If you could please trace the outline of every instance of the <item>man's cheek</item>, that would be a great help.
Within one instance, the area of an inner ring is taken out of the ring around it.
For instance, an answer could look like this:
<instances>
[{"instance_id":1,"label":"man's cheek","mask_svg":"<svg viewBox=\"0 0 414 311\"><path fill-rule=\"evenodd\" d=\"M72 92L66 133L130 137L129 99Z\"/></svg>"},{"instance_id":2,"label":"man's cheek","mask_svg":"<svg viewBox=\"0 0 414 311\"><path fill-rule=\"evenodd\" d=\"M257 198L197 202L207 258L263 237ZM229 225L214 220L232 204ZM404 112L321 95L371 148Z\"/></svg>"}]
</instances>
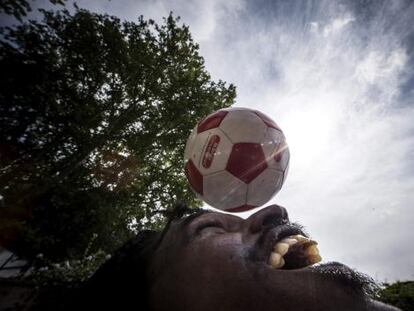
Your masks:
<instances>
[{"instance_id":1,"label":"man's cheek","mask_svg":"<svg viewBox=\"0 0 414 311\"><path fill-rule=\"evenodd\" d=\"M247 249L240 244L228 244L223 241L221 243L217 243L208 248L202 252L202 262L208 265L213 269L221 269L220 273L233 273L232 270L238 270L243 264L248 253L248 249Z\"/></svg>"}]
</instances>

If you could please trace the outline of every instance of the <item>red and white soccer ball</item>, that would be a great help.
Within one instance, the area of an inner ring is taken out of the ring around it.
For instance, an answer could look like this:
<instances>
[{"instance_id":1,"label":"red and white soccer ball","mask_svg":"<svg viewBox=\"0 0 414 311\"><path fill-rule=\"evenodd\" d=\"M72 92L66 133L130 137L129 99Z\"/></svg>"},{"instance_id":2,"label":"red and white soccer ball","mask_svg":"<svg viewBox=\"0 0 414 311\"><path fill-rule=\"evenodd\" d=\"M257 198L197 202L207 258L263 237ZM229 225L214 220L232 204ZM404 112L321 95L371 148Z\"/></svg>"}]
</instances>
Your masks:
<instances>
[{"instance_id":1,"label":"red and white soccer ball","mask_svg":"<svg viewBox=\"0 0 414 311\"><path fill-rule=\"evenodd\" d=\"M230 212L240 212L249 210L262 205L269 201L281 188L286 178L288 170L290 154L283 132L273 120L259 111L246 108L231 108L219 110L209 115L200 121L193 130L188 139L185 150L185 173L192 188L198 196L208 204L218 209Z\"/></svg>"}]
</instances>

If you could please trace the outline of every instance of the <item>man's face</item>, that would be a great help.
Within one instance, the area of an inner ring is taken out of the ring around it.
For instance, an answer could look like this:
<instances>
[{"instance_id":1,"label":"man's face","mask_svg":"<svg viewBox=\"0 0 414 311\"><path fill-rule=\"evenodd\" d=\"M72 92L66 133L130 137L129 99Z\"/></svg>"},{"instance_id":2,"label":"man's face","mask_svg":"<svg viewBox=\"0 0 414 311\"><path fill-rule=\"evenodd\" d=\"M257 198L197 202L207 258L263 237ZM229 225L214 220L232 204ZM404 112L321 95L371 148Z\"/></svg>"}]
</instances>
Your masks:
<instances>
[{"instance_id":1,"label":"man's face","mask_svg":"<svg viewBox=\"0 0 414 311\"><path fill-rule=\"evenodd\" d=\"M211 212L172 222L153 258L149 276L152 281L150 292L150 302L155 310L220 310L233 311L254 310L258 311L293 310L389 310L375 307L357 289L361 285L351 280L354 272L342 265L334 264L318 268L310 267L316 256L312 241L296 242L296 252L291 251L284 255L286 261L284 265L279 260L275 263L273 254L276 243L289 242L288 238L299 234L304 235L299 228L290 223L285 209L278 206L270 206L258 212L245 220L236 216L220 213Z\"/></svg>"}]
</instances>

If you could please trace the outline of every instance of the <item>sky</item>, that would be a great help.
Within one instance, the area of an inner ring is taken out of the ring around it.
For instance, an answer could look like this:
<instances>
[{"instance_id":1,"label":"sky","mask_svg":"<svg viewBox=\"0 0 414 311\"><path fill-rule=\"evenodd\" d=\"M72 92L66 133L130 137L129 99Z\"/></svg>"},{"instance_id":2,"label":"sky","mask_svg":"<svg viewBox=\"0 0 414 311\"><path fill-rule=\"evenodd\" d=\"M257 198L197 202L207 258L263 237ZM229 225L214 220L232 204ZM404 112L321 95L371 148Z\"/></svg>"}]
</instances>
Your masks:
<instances>
[{"instance_id":1,"label":"sky","mask_svg":"<svg viewBox=\"0 0 414 311\"><path fill-rule=\"evenodd\" d=\"M135 21L140 14L159 22L172 11L189 27L205 61L206 67L214 80L222 79L237 86L237 97L235 106L255 108L271 116L284 131L291 153L289 175L282 189L268 204L278 204L287 208L291 219L304 225L312 237L319 242L319 249L325 261L340 261L382 282L387 281L414 279L414 175L414 14L414 2L401 0L379 1L355 1L197 0L77 0L77 6ZM37 6L45 6L41 1L37 0Z\"/></svg>"}]
</instances>

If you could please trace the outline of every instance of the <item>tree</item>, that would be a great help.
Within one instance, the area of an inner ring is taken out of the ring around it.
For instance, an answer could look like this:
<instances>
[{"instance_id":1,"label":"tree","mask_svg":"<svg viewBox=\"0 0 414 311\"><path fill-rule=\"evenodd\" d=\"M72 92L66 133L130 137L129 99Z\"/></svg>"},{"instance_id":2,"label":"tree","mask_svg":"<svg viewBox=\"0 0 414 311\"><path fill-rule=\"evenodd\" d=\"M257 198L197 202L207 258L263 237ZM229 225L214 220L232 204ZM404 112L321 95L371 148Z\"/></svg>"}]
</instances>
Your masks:
<instances>
[{"instance_id":1,"label":"tree","mask_svg":"<svg viewBox=\"0 0 414 311\"><path fill-rule=\"evenodd\" d=\"M23 17L27 16L27 12L30 12L32 9L30 4L29 1L25 0L4 0L0 1L0 13L4 12L5 13L13 16L21 22ZM49 0L50 3L56 5L64 5L64 4L66 0Z\"/></svg>"},{"instance_id":2,"label":"tree","mask_svg":"<svg viewBox=\"0 0 414 311\"><path fill-rule=\"evenodd\" d=\"M379 299L385 303L393 305L405 311L414 310L414 281L400 282L398 281L392 284L384 284L385 287L379 292Z\"/></svg>"},{"instance_id":3,"label":"tree","mask_svg":"<svg viewBox=\"0 0 414 311\"><path fill-rule=\"evenodd\" d=\"M95 248L110 252L128 238L134 230L159 225L163 218L156 211L170 208L176 201L183 200L195 206L200 204L188 187L183 172L183 151L187 137L197 120L214 110L231 105L235 97L235 87L220 81L214 83L204 66L204 61L198 52L199 46L193 41L188 26L179 24L179 19L169 15L161 26L140 16L137 22L122 22L116 17L97 14L79 8L72 14L65 10L56 12L43 11L43 21L29 21L15 27L1 30L0 53L0 132L0 213L0 242L27 258L32 258L39 253L52 260L80 257L93 239Z\"/></svg>"}]
</instances>

